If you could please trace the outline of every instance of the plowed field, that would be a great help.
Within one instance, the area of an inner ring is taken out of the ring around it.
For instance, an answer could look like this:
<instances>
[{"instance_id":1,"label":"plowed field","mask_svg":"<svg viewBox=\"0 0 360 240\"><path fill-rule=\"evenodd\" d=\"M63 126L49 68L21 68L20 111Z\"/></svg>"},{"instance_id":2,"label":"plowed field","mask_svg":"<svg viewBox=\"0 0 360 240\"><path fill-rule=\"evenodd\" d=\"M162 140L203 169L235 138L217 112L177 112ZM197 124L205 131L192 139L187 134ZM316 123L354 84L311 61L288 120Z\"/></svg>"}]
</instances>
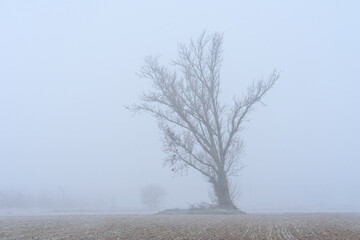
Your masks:
<instances>
[{"instance_id":1,"label":"plowed field","mask_svg":"<svg viewBox=\"0 0 360 240\"><path fill-rule=\"evenodd\" d=\"M298 214L256 214L234 215L84 215L52 216L0 217L0 239L14 239L18 240L27 239L300 239L320 239L325 240L329 239L360 240L360 213L347 214L343 213L314 213Z\"/></svg>"}]
</instances>

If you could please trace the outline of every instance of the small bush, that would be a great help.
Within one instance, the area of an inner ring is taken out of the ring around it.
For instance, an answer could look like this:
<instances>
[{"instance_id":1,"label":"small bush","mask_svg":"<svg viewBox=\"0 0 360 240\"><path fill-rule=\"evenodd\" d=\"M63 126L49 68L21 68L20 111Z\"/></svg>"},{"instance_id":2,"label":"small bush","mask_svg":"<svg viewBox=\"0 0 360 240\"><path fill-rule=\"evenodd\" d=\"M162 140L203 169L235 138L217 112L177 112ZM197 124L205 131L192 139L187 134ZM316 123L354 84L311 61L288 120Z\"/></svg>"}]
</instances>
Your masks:
<instances>
[{"instance_id":1,"label":"small bush","mask_svg":"<svg viewBox=\"0 0 360 240\"><path fill-rule=\"evenodd\" d=\"M217 205L208 203L206 202L199 202L201 203L194 204L190 204L189 206L189 210L210 210L217 209Z\"/></svg>"}]
</instances>

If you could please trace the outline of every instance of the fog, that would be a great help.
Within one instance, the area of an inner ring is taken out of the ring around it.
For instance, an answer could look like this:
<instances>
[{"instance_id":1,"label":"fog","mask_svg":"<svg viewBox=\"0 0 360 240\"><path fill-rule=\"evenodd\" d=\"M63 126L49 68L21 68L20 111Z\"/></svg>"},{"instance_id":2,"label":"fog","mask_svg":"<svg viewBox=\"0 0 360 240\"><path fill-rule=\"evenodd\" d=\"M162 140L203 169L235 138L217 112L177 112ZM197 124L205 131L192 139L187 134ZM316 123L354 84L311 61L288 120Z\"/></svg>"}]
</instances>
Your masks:
<instances>
[{"instance_id":1,"label":"fog","mask_svg":"<svg viewBox=\"0 0 360 240\"><path fill-rule=\"evenodd\" d=\"M0 1L0 186L1 208L34 208L138 211L145 209L140 200L141 189L151 184L161 185L167 193L161 208L183 207L208 200L209 184L198 172L189 169L188 174L176 175L163 164L164 155L156 121L148 114L133 114L124 107L139 101L139 94L152 88L150 83L136 74L144 63L144 57L157 54L163 64L177 57L177 44L197 37L203 31L224 33L224 57L221 80L223 102L231 103L233 96L240 96L254 79L268 76L275 67L282 73L280 79L263 100L266 106L258 105L241 133L245 143L245 153L242 157L246 167L231 181L239 189L240 197L236 203L239 208L248 212L309 211L360 211L360 110L360 77L359 64L360 60L359 3L355 1L181 1L35 1Z\"/></svg>"}]
</instances>

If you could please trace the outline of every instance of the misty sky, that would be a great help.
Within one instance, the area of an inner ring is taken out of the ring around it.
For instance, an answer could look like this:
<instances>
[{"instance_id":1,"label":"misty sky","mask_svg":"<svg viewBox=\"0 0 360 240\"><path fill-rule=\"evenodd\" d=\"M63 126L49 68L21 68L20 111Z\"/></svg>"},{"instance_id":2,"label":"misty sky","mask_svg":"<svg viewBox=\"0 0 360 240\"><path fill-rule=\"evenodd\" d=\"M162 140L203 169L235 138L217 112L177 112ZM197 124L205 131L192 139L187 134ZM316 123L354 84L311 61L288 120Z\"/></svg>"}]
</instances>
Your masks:
<instances>
[{"instance_id":1,"label":"misty sky","mask_svg":"<svg viewBox=\"0 0 360 240\"><path fill-rule=\"evenodd\" d=\"M235 95L241 96L252 81L269 75L275 67L281 72L281 78L264 99L266 106L258 105L242 133L246 147L243 159L246 167L234 181L240 189L241 196L237 206L245 210L318 210L335 208L339 210L360 210L360 69L360 2L354 1L169 1L12 1L0 0L0 191L38 192L62 188L71 194L108 199L115 197L122 207L140 206L140 189L151 183L163 185L167 192L167 206L185 206L189 203L207 201L210 187L203 177L194 171L189 171L187 176L174 176L170 169L162 167L163 153L161 149L160 132L151 116L143 114L133 116L124 106L138 101L138 96L152 86L136 75L148 55L159 55L161 62L166 63L177 56L177 44L197 37L205 28L210 33L217 31L224 33L224 58L222 72L222 101L230 103Z\"/></svg>"}]
</instances>

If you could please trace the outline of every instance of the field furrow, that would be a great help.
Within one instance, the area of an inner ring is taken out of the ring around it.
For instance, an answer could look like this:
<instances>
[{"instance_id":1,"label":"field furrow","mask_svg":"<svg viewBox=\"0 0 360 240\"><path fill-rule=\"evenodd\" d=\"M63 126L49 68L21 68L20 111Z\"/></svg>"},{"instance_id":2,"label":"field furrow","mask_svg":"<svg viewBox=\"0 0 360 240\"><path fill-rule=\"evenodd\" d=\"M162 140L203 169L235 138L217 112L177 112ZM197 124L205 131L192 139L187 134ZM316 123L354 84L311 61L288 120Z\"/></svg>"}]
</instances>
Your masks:
<instances>
[{"instance_id":1,"label":"field furrow","mask_svg":"<svg viewBox=\"0 0 360 240\"><path fill-rule=\"evenodd\" d=\"M308 214L255 214L233 215L82 215L54 216L0 217L0 239L12 239L16 240L33 239L116 239L120 240L125 239L207 239L222 239L237 240L242 239L295 240L320 239L324 240L335 239L360 240L360 213L351 214L329 213Z\"/></svg>"}]
</instances>

